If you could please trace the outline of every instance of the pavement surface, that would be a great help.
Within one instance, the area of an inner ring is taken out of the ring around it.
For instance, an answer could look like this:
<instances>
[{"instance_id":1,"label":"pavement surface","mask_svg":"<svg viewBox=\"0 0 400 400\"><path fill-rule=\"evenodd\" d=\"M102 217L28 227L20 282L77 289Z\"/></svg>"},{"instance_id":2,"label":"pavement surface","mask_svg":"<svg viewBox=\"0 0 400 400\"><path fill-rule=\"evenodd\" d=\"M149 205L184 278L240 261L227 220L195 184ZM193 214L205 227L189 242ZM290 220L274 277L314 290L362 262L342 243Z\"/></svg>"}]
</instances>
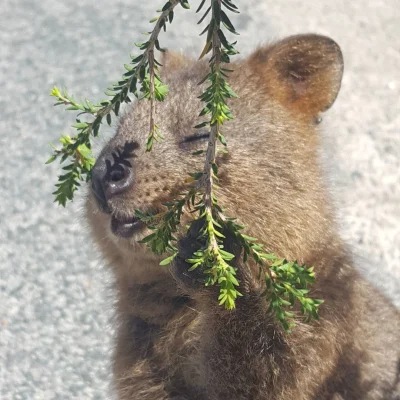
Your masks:
<instances>
[{"instance_id":1,"label":"pavement surface","mask_svg":"<svg viewBox=\"0 0 400 400\"><path fill-rule=\"evenodd\" d=\"M66 87L79 98L101 99L104 88L120 77L134 42L141 39L140 33L149 30L148 22L163 1L104 0L2 0L0 4L0 159L3 164L0 173L0 399L103 399L114 398L109 388L112 339L112 278L87 237L82 212L82 194L65 210L55 205L51 194L59 169L58 165L45 166L44 162L50 155L49 141L56 143L61 132L69 132L75 114L51 107L53 102L48 93L54 84ZM400 308L400 0L306 1L236 0L243 14L232 18L240 34L238 46L244 55L261 42L295 33L314 32L329 35L339 43L344 52L345 70L342 90L337 101L325 119L326 132L323 153L343 235L352 248L360 269ZM197 54L201 45L193 11L179 10L176 14L175 24L162 36L161 43L171 49ZM199 1L192 1L192 9Z\"/></svg>"}]
</instances>

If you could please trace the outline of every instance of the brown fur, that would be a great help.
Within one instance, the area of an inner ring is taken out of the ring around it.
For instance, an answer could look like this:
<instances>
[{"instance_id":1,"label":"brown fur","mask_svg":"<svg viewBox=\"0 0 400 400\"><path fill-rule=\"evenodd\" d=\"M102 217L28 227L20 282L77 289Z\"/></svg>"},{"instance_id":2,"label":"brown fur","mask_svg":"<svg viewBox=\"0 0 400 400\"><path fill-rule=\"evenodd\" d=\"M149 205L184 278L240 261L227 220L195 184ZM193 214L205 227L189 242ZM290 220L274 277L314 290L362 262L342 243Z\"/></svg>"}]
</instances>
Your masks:
<instances>
[{"instance_id":1,"label":"brown fur","mask_svg":"<svg viewBox=\"0 0 400 400\"><path fill-rule=\"evenodd\" d=\"M331 39L314 35L300 35L260 49L248 58L236 64L229 82L241 98L230 103L236 119L224 125L223 131L228 140L229 154L220 164L221 186L217 197L229 216L237 216L249 235L258 237L268 250L290 259L297 259L316 267L317 277L314 294L326 301L320 310L321 320L310 324L299 322L291 335L286 335L271 315L266 314L267 303L258 296L259 288L252 267L236 262L244 296L237 301L237 310L227 311L218 306L215 289L193 284L183 257L178 258L171 271L158 265L160 259L138 241L148 232L142 232L128 239L117 238L110 230L110 215L99 210L92 194L88 196L87 213L95 239L115 274L118 297L117 310L119 325L114 361L115 386L120 400L206 400L228 399L281 400L357 399L382 400L400 398L399 315L386 300L355 271L345 246L338 236L322 177L318 156L319 140L316 122L319 114L331 106L339 91L343 67L340 49ZM170 88L170 95L165 102L157 105L157 120L166 139L150 153L145 153L149 108L148 102L135 103L122 120L116 134L102 153L123 147L129 142L137 142L139 146L131 160L135 176L134 184L129 191L108 201L113 216L132 216L135 209L145 210L156 207L180 191L188 172L202 169L202 157L191 156L191 152L204 147L205 143L183 143L181 139L192 134L201 105L196 98L200 91L197 83L205 73L207 64L190 62L182 57L174 57L165 72ZM182 254L190 250L190 236L179 241Z\"/></svg>"}]
</instances>

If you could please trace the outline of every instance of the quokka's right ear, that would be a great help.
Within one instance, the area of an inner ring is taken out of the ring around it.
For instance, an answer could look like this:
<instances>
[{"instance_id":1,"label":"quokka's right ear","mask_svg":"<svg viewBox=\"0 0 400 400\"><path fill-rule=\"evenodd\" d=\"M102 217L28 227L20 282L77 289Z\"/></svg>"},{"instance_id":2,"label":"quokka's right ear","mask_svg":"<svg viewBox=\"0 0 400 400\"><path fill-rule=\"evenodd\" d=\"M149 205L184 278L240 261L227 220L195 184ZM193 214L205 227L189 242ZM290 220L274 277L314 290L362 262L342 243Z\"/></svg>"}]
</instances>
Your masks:
<instances>
[{"instance_id":1,"label":"quokka's right ear","mask_svg":"<svg viewBox=\"0 0 400 400\"><path fill-rule=\"evenodd\" d=\"M343 71L343 57L339 46L331 39L324 36L312 34L304 34L290 37L279 42L274 45L257 50L250 58L249 65L262 81L269 94L287 107L310 118L315 118L319 113L328 109L334 102L340 89Z\"/></svg>"}]
</instances>

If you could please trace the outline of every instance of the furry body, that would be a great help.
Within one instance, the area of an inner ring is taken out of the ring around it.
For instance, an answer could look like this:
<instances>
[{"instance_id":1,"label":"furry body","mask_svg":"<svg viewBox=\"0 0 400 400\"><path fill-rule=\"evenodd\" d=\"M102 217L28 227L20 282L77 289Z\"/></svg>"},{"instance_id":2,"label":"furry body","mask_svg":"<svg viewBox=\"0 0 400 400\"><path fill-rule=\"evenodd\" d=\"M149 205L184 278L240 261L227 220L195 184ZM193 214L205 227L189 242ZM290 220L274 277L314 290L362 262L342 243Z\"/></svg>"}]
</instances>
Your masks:
<instances>
[{"instance_id":1,"label":"furry body","mask_svg":"<svg viewBox=\"0 0 400 400\"><path fill-rule=\"evenodd\" d=\"M115 273L118 296L117 310L119 325L114 360L115 386L120 400L241 400L398 399L400 395L400 325L398 312L356 272L345 246L337 234L318 159L319 140L317 123L319 114L331 106L339 91L343 67L340 49L331 39L314 35L302 35L259 49L247 59L235 64L229 81L241 98L229 104L236 118L222 127L228 142L229 155L219 158L221 186L217 196L229 216L237 216L249 235L259 238L268 251L315 266L318 278L313 293L326 301L320 309L321 321L310 324L299 323L290 335L286 334L271 315L266 314L268 304L258 296L260 289L254 265L236 262L243 295L234 311L227 311L218 306L216 290L196 284L185 261L196 241L194 233L181 234L180 255L170 270L158 265L160 259L137 241L148 233L144 231L122 238L110 231L110 215L119 220L133 216L135 209L146 210L157 208L181 191L188 172L201 170L203 159L190 154L205 146L205 142L184 140L193 133L201 106L196 98L200 90L196 83L205 75L207 65L171 55L166 58L164 71L171 93L165 102L157 105L157 120L166 139L150 153L145 153L149 107L147 102L137 102L121 121L116 135L104 149L98 163L110 158L113 151L133 142L130 164L134 173L133 184L123 194L106 198L106 212L99 207L92 193L88 198L87 213L95 239ZM240 249L227 239L226 247L234 249L239 257Z\"/></svg>"}]
</instances>

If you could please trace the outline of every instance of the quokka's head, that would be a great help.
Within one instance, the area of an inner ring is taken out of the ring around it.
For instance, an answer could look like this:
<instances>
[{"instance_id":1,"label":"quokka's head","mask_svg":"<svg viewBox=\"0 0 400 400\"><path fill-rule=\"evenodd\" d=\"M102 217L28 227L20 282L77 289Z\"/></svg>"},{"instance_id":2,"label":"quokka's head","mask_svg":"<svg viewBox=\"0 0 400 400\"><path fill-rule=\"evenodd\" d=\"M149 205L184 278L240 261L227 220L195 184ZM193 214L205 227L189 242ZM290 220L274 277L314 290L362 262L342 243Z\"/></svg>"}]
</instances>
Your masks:
<instances>
[{"instance_id":1,"label":"quokka's head","mask_svg":"<svg viewBox=\"0 0 400 400\"><path fill-rule=\"evenodd\" d=\"M321 113L328 109L336 99L340 87L343 69L342 54L337 44L329 38L316 35L298 35L258 49L246 59L232 65L234 72L230 74L229 81L233 89L240 97L229 102L235 118L220 128L228 143L228 154L218 156L220 187L216 192L218 200L228 216L236 216L245 227L248 233L259 238L268 249L288 257L305 258L307 254L328 239L330 234L330 213L326 203L318 160L318 125ZM136 102L123 116L115 136L103 149L94 167L92 185L87 204L88 216L94 235L104 252L114 257L133 257L146 246L137 243L148 231L135 216L135 211L159 211L163 209L162 203L171 200L184 190L189 173L203 170L204 155L191 155L196 151L207 147L209 131L205 128L196 130L194 126L203 120L198 116L203 106L197 98L204 88L197 85L207 72L207 62L197 62L170 53L165 56L162 76L169 86L169 94L164 102L156 104L156 121L165 140L155 144L152 152L146 152L146 142L149 131L150 106L148 101Z\"/></svg>"}]
</instances>

